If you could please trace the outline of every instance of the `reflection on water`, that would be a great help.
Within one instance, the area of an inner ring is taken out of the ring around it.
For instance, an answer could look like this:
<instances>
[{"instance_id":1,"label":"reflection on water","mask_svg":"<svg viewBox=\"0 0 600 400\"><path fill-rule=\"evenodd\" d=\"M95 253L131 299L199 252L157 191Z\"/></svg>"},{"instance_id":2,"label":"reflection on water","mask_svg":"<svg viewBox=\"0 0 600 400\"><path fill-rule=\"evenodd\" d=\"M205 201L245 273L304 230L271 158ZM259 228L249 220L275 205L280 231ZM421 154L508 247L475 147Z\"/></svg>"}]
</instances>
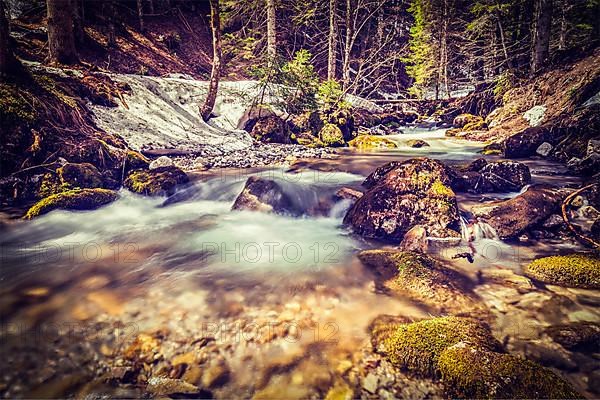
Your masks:
<instances>
[{"instance_id":1,"label":"reflection on water","mask_svg":"<svg viewBox=\"0 0 600 400\"><path fill-rule=\"evenodd\" d=\"M11 223L0 238L3 260L1 275L2 354L11 368L1 376L0 391L7 397L21 397L111 394L116 397L135 397L144 394L149 377L156 375L202 381L215 397L294 394L300 397L320 397L358 362L369 322L379 314L401 315L410 319L425 318L432 314L417 304L381 293L373 286L373 276L353 257L358 249L382 245L354 237L340 224L350 201L333 201L333 194L343 186L357 187L367 174L385 162L427 155L456 164L475 159L481 145L445 139L443 130L403 129L404 133L388 137L400 145L397 149L372 153L346 150L336 159L300 163L287 172L281 170L229 171L199 175L196 181L170 198L144 198L123 191L118 202L92 212L55 211L34 221ZM539 327L563 321L598 320L598 311L582 302L582 295L598 299L596 292L534 287L521 276L521 267L535 257L574 248L571 244L550 242L526 244L500 242L488 226L463 220L463 241L457 248L433 242L429 251L473 280L483 301L495 312L494 332L515 351L530 355L527 344L546 345ZM276 180L293 202L305 211L301 217L230 210L249 173ZM535 183L553 181L546 172L554 168L545 162L530 161ZM462 194L457 198L465 212L484 196ZM569 380L585 391L586 372L569 370ZM404 145L407 139L424 138L431 146L415 150ZM132 351L137 359L149 358L135 368L135 379L130 377ZM452 257L463 250L474 253L474 263ZM485 198L489 200L517 195L504 193ZM529 327L514 334L514 324ZM217 384L209 377L224 379ZM570 360L581 356L565 354ZM227 379L218 374L226 369Z\"/></svg>"}]
</instances>

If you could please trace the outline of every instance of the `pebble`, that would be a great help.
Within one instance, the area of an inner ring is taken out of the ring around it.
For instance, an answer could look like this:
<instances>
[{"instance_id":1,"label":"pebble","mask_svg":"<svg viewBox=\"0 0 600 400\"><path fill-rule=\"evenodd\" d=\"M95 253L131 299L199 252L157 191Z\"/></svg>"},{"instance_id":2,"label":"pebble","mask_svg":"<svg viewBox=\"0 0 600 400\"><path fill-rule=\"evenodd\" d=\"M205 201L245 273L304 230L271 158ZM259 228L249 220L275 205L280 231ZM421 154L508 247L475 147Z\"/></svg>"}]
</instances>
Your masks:
<instances>
[{"instance_id":1,"label":"pebble","mask_svg":"<svg viewBox=\"0 0 600 400\"><path fill-rule=\"evenodd\" d=\"M148 169L152 170L164 167L170 167L174 166L174 163L172 159L166 156L161 156L151 162Z\"/></svg>"},{"instance_id":2,"label":"pebble","mask_svg":"<svg viewBox=\"0 0 600 400\"><path fill-rule=\"evenodd\" d=\"M367 392L374 394L376 393L378 386L379 380L377 376L371 373L369 373L363 381L362 386Z\"/></svg>"}]
</instances>

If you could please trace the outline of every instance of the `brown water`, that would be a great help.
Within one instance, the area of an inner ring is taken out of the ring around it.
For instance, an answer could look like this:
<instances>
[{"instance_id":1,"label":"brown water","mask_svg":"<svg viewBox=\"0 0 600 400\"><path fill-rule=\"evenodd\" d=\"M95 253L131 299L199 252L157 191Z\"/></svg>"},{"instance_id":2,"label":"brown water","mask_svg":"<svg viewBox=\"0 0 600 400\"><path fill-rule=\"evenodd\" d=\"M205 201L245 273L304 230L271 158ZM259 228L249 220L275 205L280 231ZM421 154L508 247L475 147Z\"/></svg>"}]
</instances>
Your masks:
<instances>
[{"instance_id":1,"label":"brown water","mask_svg":"<svg viewBox=\"0 0 600 400\"><path fill-rule=\"evenodd\" d=\"M321 398L344 381L358 388L365 386L365 375L377 372L380 387L397 387L396 395L408 397L435 397L441 395L437 384L423 380L384 374L381 361L368 353L367 324L379 314L393 314L416 320L430 316L430 311L406 299L388 297L376 291L371 273L354 258L359 249L382 245L357 238L340 225L348 204L343 202L327 207L323 216L297 218L229 210L248 176L257 174L278 180L289 194L307 210L319 208L323 200L343 186L358 186L369 172L388 161L428 155L456 165L476 158L479 144L446 140L441 131L418 131L391 138L401 145L398 150L366 153L343 151L337 159L297 163L289 173L281 169L242 171L219 171L197 174L195 183L169 199L147 199L124 192L118 201L102 209L90 212L56 211L31 222L13 221L2 232L1 300L2 330L0 392L3 397L56 397L96 395L139 397L147 391L147 382L157 375L200 382L216 398L249 397ZM600 321L600 292L537 286L521 276L521 267L537 256L578 249L578 245L559 241L503 243L483 234L474 245L478 254L473 264L451 258L459 249L434 247L431 252L474 280L477 292L496 318L492 325L496 337L506 343L507 349L554 368L590 398L588 383L599 372L595 355L568 352L542 333L544 326L571 321ZM574 185L578 179L565 177L555 164L529 160L535 181ZM430 148L412 149L401 146L407 137L423 137L431 143ZM461 195L458 202L465 211L483 196ZM490 199L514 196L515 192L484 197ZM354 393L355 397L370 396L365 390Z\"/></svg>"}]
</instances>

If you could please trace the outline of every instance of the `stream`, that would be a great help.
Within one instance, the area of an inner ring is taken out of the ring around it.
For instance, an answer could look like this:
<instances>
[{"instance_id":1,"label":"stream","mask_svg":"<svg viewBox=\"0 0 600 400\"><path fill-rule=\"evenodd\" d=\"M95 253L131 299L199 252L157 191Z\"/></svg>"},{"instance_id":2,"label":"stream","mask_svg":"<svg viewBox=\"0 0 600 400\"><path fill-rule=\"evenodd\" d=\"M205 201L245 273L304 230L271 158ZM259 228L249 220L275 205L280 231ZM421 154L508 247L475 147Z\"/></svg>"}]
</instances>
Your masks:
<instances>
[{"instance_id":1,"label":"stream","mask_svg":"<svg viewBox=\"0 0 600 400\"><path fill-rule=\"evenodd\" d=\"M2 257L0 310L2 323L0 394L4 397L83 397L87 396L138 397L146 393L146 385L161 367L170 378L199 378L215 398L250 397L322 398L344 375L364 391L354 397L369 397L359 371L371 361L365 353L368 323L379 314L399 315L411 319L427 318L431 314L418 304L379 293L374 286L372 273L354 257L359 250L385 246L353 235L341 223L349 204L345 199L321 209L324 201L342 187L358 188L367 175L386 162L424 156L442 160L451 165L465 164L479 157L482 144L445 138L445 130L403 127L402 133L385 136L397 143L399 148L373 151L340 150L334 159L300 160L290 168L230 169L191 172L192 183L169 198L145 198L122 190L120 199L102 209L86 212L55 211L32 221L8 220L1 228ZM461 249L432 245L434 255L474 280L476 292L495 317L491 325L493 333L510 351L554 368L589 398L588 381L599 378L594 355L566 351L541 332L549 325L574 321L600 321L600 293L590 290L534 286L522 276L521 268L534 258L568 250L579 250L577 245L556 240L501 243L486 226L476 226L476 241L470 244L477 250L474 264L451 258ZM293 217L230 209L248 177L257 175L278 181L286 193L311 216ZM540 160L525 160L532 172L533 182L577 186L579 178L568 176L563 166ZM439 389L434 382L401 381L384 375L378 377L379 388L402 384L407 398L439 397ZM457 194L458 203L465 215L474 203L512 197L519 193L498 193L481 195ZM425 139L431 146L417 149L406 146L407 139ZM129 376L135 363L141 370L134 382Z\"/></svg>"}]
</instances>

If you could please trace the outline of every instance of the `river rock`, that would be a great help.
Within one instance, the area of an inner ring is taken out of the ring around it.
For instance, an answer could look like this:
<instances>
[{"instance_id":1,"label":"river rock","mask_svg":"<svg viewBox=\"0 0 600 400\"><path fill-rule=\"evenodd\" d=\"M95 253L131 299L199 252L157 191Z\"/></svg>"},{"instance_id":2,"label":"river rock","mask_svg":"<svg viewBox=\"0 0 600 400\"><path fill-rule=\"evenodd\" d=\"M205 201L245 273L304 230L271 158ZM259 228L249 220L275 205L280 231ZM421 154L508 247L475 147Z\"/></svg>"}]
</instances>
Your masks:
<instances>
[{"instance_id":1,"label":"river rock","mask_svg":"<svg viewBox=\"0 0 600 400\"><path fill-rule=\"evenodd\" d=\"M175 193L177 186L190 182L187 174L177 167L159 167L153 170L137 170L130 173L124 183L124 186L132 192L148 196L169 196Z\"/></svg>"},{"instance_id":2,"label":"river rock","mask_svg":"<svg viewBox=\"0 0 600 400\"><path fill-rule=\"evenodd\" d=\"M562 346L566 349L573 351L580 351L594 353L600 351L600 324L591 322L577 322L568 324L552 326L546 329L545 333L549 335L554 341Z\"/></svg>"},{"instance_id":3,"label":"river rock","mask_svg":"<svg viewBox=\"0 0 600 400\"><path fill-rule=\"evenodd\" d=\"M459 178L453 180L453 189L460 191L466 191L478 193L495 192L507 192L518 191L531 182L531 175L528 166L522 163L511 161L506 161L488 162L483 159L479 159L474 161L465 168L457 170L456 175Z\"/></svg>"},{"instance_id":4,"label":"river rock","mask_svg":"<svg viewBox=\"0 0 600 400\"><path fill-rule=\"evenodd\" d=\"M335 199L338 200L348 200L355 201L362 197L363 193L357 190L351 188L346 187L339 189L335 194Z\"/></svg>"},{"instance_id":5,"label":"river rock","mask_svg":"<svg viewBox=\"0 0 600 400\"><path fill-rule=\"evenodd\" d=\"M149 169L151 170L155 170L159 168L168 167L172 167L174 166L174 162L169 157L165 156L161 156L149 163Z\"/></svg>"},{"instance_id":6,"label":"river rock","mask_svg":"<svg viewBox=\"0 0 600 400\"><path fill-rule=\"evenodd\" d=\"M501 161L486 164L479 172L481 175L480 190L484 192L497 192L518 191L526 185L530 183L531 179L530 171L526 164L516 162L506 161Z\"/></svg>"},{"instance_id":7,"label":"river rock","mask_svg":"<svg viewBox=\"0 0 600 400\"><path fill-rule=\"evenodd\" d=\"M416 148L429 147L430 145L426 142L423 140L417 139L414 139L407 141L407 146L414 148Z\"/></svg>"},{"instance_id":8,"label":"river rock","mask_svg":"<svg viewBox=\"0 0 600 400\"><path fill-rule=\"evenodd\" d=\"M550 143L552 145L556 145L564 132L559 128L553 128L551 129L544 126L537 126L528 128L507 138L504 143L504 153L506 158L524 158L535 154L539 146L546 142Z\"/></svg>"},{"instance_id":9,"label":"river rock","mask_svg":"<svg viewBox=\"0 0 600 400\"><path fill-rule=\"evenodd\" d=\"M347 213L344 219L344 223L351 226L354 232L363 236L398 241L414 226L421 225L426 228L428 235L434 237L459 237L460 223L455 194L449 186L452 181L450 169L438 161L422 158L418 158L399 163L393 162L380 167L367 178L363 185L369 188Z\"/></svg>"},{"instance_id":10,"label":"river rock","mask_svg":"<svg viewBox=\"0 0 600 400\"><path fill-rule=\"evenodd\" d=\"M515 238L546 219L551 215L559 211L563 196L557 190L545 185L535 185L530 187L527 191L509 200L502 200L474 206L471 211L474 216L493 227L501 239Z\"/></svg>"},{"instance_id":11,"label":"river rock","mask_svg":"<svg viewBox=\"0 0 600 400\"><path fill-rule=\"evenodd\" d=\"M103 183L103 177L95 166L89 163L66 163L66 164L58 168L57 172L63 184L67 184L71 187L86 188L93 188L102 187Z\"/></svg>"},{"instance_id":12,"label":"river rock","mask_svg":"<svg viewBox=\"0 0 600 400\"><path fill-rule=\"evenodd\" d=\"M544 142L536 149L536 153L541 156L543 157L547 157L551 152L553 148L552 144L548 143L549 142Z\"/></svg>"},{"instance_id":13,"label":"river rock","mask_svg":"<svg viewBox=\"0 0 600 400\"><path fill-rule=\"evenodd\" d=\"M442 351L439 357L437 366L446 386L449 397L485 398L581 398L580 394L567 382L558 376L553 371L538 364L513 355L490 351L467 341L463 341L448 347Z\"/></svg>"},{"instance_id":14,"label":"river rock","mask_svg":"<svg viewBox=\"0 0 600 400\"><path fill-rule=\"evenodd\" d=\"M400 244L399 248L404 251L413 251L422 253L426 252L428 243L426 230L423 226L417 225L410 229L404 236Z\"/></svg>"},{"instance_id":15,"label":"river rock","mask_svg":"<svg viewBox=\"0 0 600 400\"><path fill-rule=\"evenodd\" d=\"M544 118L547 108L545 105L541 105L539 106L535 106L530 109L523 114L523 118L527 120L532 128L540 125Z\"/></svg>"},{"instance_id":16,"label":"river rock","mask_svg":"<svg viewBox=\"0 0 600 400\"><path fill-rule=\"evenodd\" d=\"M402 298L406 297L424 304L437 312L454 314L467 313L482 313L478 296L472 292L470 280L459 273L446 267L436 260L424 254L393 250L367 250L359 253L358 257L362 263L374 271L377 277L377 281L387 289Z\"/></svg>"},{"instance_id":17,"label":"river rock","mask_svg":"<svg viewBox=\"0 0 600 400\"><path fill-rule=\"evenodd\" d=\"M600 289L600 256L593 254L576 253L571 255L545 257L537 259L532 262L524 268L525 275L533 279L546 283L570 287L576 287L590 289Z\"/></svg>"},{"instance_id":18,"label":"river rock","mask_svg":"<svg viewBox=\"0 0 600 400\"><path fill-rule=\"evenodd\" d=\"M110 203L116 200L119 196L117 192L105 189L95 188L93 189L76 189L63 192L52 195L41 200L30 208L24 217L26 219L31 219L57 209L74 210L94 210Z\"/></svg>"},{"instance_id":19,"label":"river rock","mask_svg":"<svg viewBox=\"0 0 600 400\"><path fill-rule=\"evenodd\" d=\"M233 210L245 210L265 212L273 212L279 214L301 215L301 211L294 204L292 200L283 190L280 184L273 180L269 180L253 176L248 178L242 191L235 201L232 207Z\"/></svg>"}]
</instances>

